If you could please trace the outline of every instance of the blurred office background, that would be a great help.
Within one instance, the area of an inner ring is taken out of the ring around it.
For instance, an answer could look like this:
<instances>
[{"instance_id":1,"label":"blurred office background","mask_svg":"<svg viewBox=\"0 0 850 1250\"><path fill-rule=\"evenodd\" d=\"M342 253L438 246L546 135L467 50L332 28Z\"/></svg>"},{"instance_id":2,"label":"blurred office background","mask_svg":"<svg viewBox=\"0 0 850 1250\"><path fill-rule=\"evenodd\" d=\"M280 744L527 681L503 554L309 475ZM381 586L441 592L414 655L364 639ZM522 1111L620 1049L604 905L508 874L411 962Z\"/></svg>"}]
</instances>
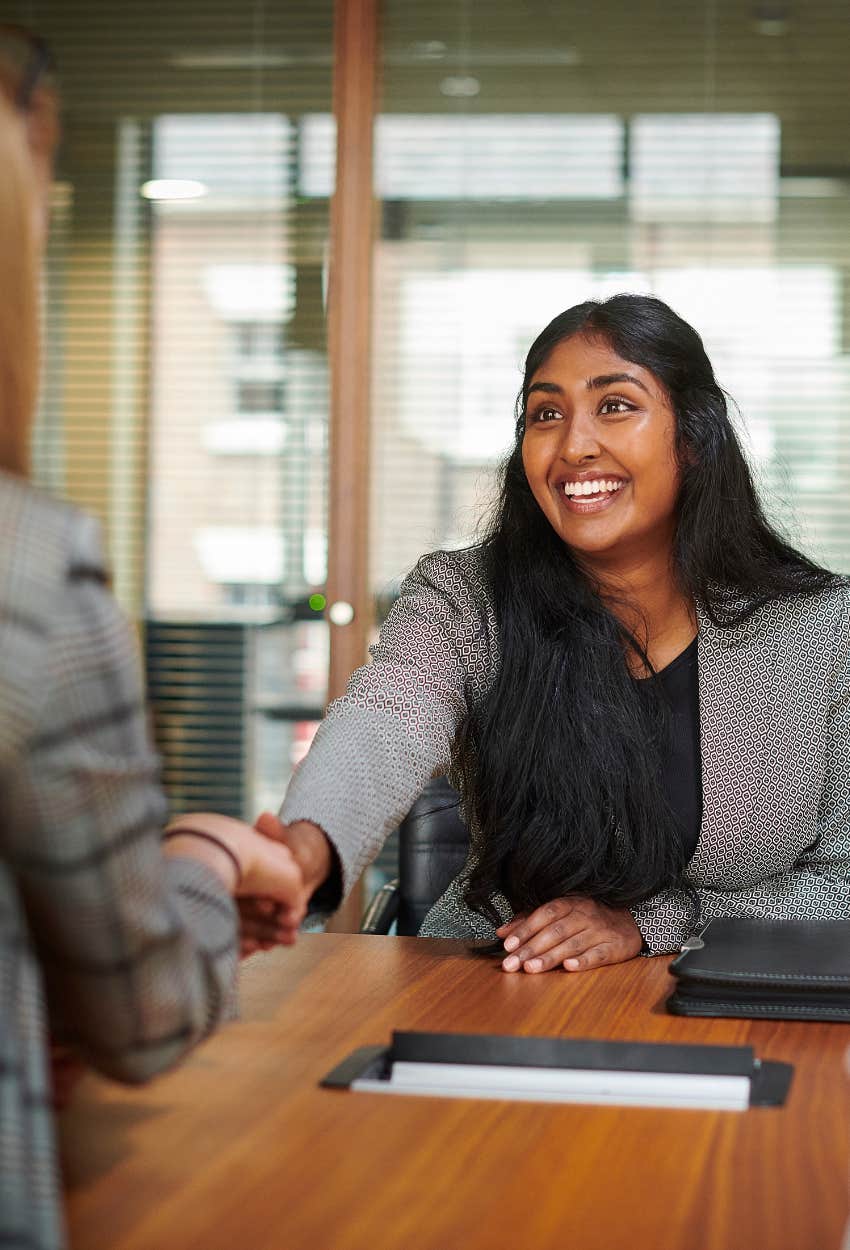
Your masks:
<instances>
[{"instance_id":1,"label":"blurred office background","mask_svg":"<svg viewBox=\"0 0 850 1250\"><path fill-rule=\"evenodd\" d=\"M371 327L368 499L347 523L368 536L368 597L374 622L421 551L467 541L489 496L491 471L510 441L523 350L553 313L585 297L623 290L656 291L701 330L722 382L740 404L742 427L770 508L800 545L849 573L850 406L850 18L845 0L385 0L378 6L371 297L358 312ZM276 804L325 704L334 626L325 620L331 421L346 421L344 397L331 415L326 311L336 147L333 85L357 47L333 37L345 1L281 0L22 0L0 4L1 20L22 22L47 38L56 53L64 100L64 130L45 289L49 341L37 441L38 480L97 513L105 524L119 597L141 626L157 730L173 805L248 814Z\"/></svg>"}]
</instances>

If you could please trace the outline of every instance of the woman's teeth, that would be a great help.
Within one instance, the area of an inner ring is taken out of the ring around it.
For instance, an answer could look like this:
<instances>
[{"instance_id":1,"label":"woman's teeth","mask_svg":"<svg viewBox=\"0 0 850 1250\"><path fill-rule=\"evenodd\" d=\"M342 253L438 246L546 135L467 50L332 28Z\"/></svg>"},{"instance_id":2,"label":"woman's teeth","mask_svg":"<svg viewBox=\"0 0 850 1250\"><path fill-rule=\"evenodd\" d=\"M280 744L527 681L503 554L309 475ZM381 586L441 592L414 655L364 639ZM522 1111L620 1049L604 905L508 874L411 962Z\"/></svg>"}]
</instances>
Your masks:
<instances>
[{"instance_id":1,"label":"woman's teeth","mask_svg":"<svg viewBox=\"0 0 850 1250\"><path fill-rule=\"evenodd\" d=\"M619 480L608 480L600 479L598 480L575 483L565 482L563 488L565 495L569 497L588 496L605 492L613 492L618 490L625 484Z\"/></svg>"}]
</instances>

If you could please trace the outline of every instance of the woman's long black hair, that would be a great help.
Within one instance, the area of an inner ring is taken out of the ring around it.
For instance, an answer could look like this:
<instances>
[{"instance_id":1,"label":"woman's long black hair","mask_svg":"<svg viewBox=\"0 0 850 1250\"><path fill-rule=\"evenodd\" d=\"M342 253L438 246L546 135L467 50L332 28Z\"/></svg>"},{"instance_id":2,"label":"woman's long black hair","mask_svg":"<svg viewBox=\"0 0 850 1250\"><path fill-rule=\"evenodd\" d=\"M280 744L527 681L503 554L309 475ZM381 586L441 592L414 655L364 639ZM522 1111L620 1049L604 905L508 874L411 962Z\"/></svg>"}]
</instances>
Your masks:
<instances>
[{"instance_id":1,"label":"woman's long black hair","mask_svg":"<svg viewBox=\"0 0 850 1250\"><path fill-rule=\"evenodd\" d=\"M683 593L694 598L718 627L734 627L771 599L816 593L842 580L787 545L767 521L699 334L658 298L620 294L603 302L588 301L559 314L529 348L517 411L515 446L504 465L498 506L482 544L485 572L498 620L501 662L491 690L472 707L455 747L455 765L474 838L475 862L464 893L467 905L499 924L492 895L502 891L516 911L526 911L556 897L580 893L612 906L631 906L677 880L684 866L682 839L659 783L667 720L661 700L633 680L626 662L627 646L640 646L606 604L534 500L521 461L528 384L556 345L578 334L606 343L624 359L648 369L664 386L676 417L676 451L681 477L673 568Z\"/></svg>"}]
</instances>

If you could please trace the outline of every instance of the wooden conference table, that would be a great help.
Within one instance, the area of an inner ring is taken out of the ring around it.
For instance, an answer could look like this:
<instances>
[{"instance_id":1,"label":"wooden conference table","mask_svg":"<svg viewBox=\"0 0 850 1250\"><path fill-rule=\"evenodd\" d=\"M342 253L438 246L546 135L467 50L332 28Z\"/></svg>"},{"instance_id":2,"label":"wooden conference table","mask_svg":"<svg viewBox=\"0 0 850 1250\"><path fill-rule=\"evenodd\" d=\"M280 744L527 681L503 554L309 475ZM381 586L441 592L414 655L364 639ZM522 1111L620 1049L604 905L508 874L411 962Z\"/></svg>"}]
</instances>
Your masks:
<instances>
[{"instance_id":1,"label":"wooden conference table","mask_svg":"<svg viewBox=\"0 0 850 1250\"><path fill-rule=\"evenodd\" d=\"M72 1250L485 1250L686 1250L838 1250L847 1216L850 1121L844 1054L850 1043L850 1025L675 1019L662 1011L670 983L666 959L643 960L583 974L503 975L494 964L470 957L460 943L323 933L302 938L296 948L256 956L243 966L242 1021L223 1030L179 1070L144 1089L128 1090L86 1076L61 1122ZM796 1071L788 1102L783 1109L713 1112L390 1097L319 1089L316 1082L356 1046L388 1041L392 1028L753 1044L760 1057L792 1061Z\"/></svg>"}]
</instances>

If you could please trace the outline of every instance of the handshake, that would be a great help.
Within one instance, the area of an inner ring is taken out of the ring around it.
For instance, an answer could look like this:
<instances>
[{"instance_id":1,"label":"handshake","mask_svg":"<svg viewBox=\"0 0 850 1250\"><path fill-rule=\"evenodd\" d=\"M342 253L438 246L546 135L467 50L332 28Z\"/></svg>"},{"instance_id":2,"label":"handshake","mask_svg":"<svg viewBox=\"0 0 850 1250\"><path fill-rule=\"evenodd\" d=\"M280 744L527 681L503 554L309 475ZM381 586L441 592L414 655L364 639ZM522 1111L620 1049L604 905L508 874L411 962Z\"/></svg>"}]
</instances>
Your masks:
<instances>
[{"instance_id":1,"label":"handshake","mask_svg":"<svg viewBox=\"0 0 850 1250\"><path fill-rule=\"evenodd\" d=\"M173 820L164 831L164 854L202 861L220 877L237 903L240 917L240 954L244 957L279 944L293 945L313 892L327 879L333 864L331 845L321 828L305 820L285 825L269 811L260 814L253 827L240 820L214 813L195 813Z\"/></svg>"}]
</instances>

